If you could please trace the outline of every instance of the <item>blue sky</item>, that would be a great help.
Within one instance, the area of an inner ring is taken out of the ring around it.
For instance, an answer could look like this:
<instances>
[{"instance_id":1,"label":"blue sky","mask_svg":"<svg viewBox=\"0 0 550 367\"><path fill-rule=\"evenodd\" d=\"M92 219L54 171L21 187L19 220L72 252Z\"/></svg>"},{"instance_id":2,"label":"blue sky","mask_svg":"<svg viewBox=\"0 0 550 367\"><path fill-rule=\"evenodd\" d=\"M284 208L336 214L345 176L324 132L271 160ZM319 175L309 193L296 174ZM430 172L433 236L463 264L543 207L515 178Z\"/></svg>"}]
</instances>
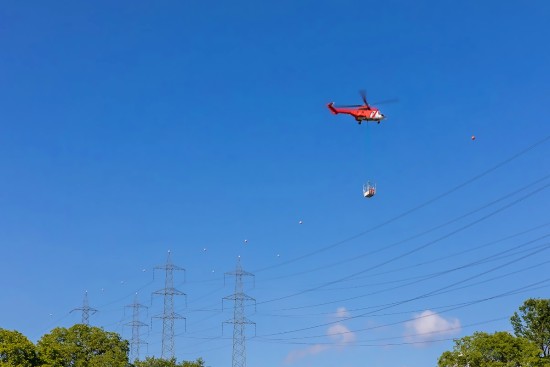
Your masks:
<instances>
[{"instance_id":1,"label":"blue sky","mask_svg":"<svg viewBox=\"0 0 550 367\"><path fill-rule=\"evenodd\" d=\"M232 318L231 304L221 302L234 288L222 273L234 270L239 254L244 268L257 276L244 287L258 307L246 307L247 317L257 323L247 343L248 365L332 367L436 365L439 354L451 348L453 338L481 331L509 330L508 319L527 297L548 297L549 225L549 128L546 120L550 80L548 46L550 6L545 0L520 4L508 1L465 2L403 1L152 2L6 2L0 7L0 242L2 262L0 269L0 327L19 330L34 341L56 326L69 326L80 321L79 313L68 313L81 305L85 290L97 312L90 323L131 337L129 308L136 291L141 302L151 307L142 320L152 326L142 332L150 355L160 355L161 322L150 317L162 313L162 300L150 294L164 286L162 273L153 274L153 267L163 264L170 249L175 263L186 269L186 277L177 272L175 284L188 298L176 300L176 309L188 322L176 324L176 354L179 359L205 358L208 366L231 366L231 329L221 323ZM378 125L357 125L350 117L330 115L325 103L360 103L358 90L365 88L371 101L399 98L399 103L379 106L389 119ZM361 187L366 180L376 181L379 193L369 201L362 197Z\"/></svg>"}]
</instances>

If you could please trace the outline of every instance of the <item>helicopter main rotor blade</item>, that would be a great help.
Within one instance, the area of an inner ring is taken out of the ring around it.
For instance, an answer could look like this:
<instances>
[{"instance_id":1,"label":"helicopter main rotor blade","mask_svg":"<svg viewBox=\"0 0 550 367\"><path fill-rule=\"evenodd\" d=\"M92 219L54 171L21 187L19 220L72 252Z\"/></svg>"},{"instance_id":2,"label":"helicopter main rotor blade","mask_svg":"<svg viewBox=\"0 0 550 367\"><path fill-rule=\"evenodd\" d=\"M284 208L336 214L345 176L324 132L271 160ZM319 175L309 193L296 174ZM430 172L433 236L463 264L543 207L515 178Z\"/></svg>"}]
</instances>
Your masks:
<instances>
[{"instance_id":1,"label":"helicopter main rotor blade","mask_svg":"<svg viewBox=\"0 0 550 367\"><path fill-rule=\"evenodd\" d=\"M379 105L384 104L395 103L399 102L399 99L395 98L386 100L378 101L375 103L372 104L374 105Z\"/></svg>"},{"instance_id":2,"label":"helicopter main rotor blade","mask_svg":"<svg viewBox=\"0 0 550 367\"><path fill-rule=\"evenodd\" d=\"M370 105L368 103L367 100L366 90L360 90L359 92L365 105L368 106Z\"/></svg>"}]
</instances>

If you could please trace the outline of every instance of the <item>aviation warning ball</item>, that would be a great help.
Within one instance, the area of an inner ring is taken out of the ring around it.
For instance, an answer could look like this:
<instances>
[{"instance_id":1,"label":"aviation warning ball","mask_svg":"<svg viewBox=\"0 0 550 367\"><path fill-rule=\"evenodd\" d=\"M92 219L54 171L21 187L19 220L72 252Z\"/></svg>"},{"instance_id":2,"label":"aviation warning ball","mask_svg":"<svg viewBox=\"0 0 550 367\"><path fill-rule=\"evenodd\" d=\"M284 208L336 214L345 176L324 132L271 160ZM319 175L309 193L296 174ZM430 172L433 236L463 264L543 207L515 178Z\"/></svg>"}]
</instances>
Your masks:
<instances>
[{"instance_id":1,"label":"aviation warning ball","mask_svg":"<svg viewBox=\"0 0 550 367\"><path fill-rule=\"evenodd\" d=\"M475 135L472 135L471 138L472 142L473 141L476 139Z\"/></svg>"}]
</instances>

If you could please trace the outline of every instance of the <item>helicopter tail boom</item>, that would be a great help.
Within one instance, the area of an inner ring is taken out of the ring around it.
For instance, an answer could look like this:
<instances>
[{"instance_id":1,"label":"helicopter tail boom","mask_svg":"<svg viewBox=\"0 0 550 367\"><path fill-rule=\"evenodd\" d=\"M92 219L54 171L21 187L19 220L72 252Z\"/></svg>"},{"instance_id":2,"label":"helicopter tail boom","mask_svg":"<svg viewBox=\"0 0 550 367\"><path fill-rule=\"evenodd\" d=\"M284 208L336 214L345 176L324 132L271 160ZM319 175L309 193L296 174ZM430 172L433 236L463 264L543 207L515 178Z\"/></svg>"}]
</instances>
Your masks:
<instances>
[{"instance_id":1,"label":"helicopter tail boom","mask_svg":"<svg viewBox=\"0 0 550 367\"><path fill-rule=\"evenodd\" d=\"M335 108L334 107L334 102L330 102L332 103L328 103L327 106L332 113L334 114L338 114L339 111Z\"/></svg>"}]
</instances>

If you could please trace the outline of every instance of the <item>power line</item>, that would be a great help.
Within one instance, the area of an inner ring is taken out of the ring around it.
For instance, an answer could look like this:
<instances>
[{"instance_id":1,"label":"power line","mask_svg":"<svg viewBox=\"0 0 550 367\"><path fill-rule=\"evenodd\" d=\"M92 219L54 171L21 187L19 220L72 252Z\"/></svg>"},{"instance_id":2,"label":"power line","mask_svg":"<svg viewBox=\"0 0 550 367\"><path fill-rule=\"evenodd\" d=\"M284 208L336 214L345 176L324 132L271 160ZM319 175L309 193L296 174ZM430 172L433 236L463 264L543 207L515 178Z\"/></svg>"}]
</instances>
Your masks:
<instances>
[{"instance_id":1,"label":"power line","mask_svg":"<svg viewBox=\"0 0 550 367\"><path fill-rule=\"evenodd\" d=\"M458 305L455 307L449 308L439 313L446 313L454 310L463 308L486 301L504 297L510 295L521 293L520 291L536 289L535 286L550 282L550 278L546 278L546 279L532 283L526 286L521 287L489 297L484 298ZM326 326L337 323L364 316L369 313L365 313L360 315L343 318L340 320L319 325L312 327L305 328L270 334L262 335L258 336L258 338L264 338L270 336L289 334L290 333L312 329L321 326ZM345 331L333 334L336 335L360 332L401 324L418 318L409 318L407 319L398 321L359 329ZM298 337L291 337L283 339L270 339L273 340L284 340L307 339L317 338L327 336L324 334ZM382 308L372 312L377 312L385 308ZM405 303L404 301L399 303Z\"/></svg>"},{"instance_id":2,"label":"power line","mask_svg":"<svg viewBox=\"0 0 550 367\"><path fill-rule=\"evenodd\" d=\"M389 304L370 312L366 312L355 316L349 316L338 321L334 321L297 329L290 330L264 335L265 336L270 336L287 334L302 331L309 330L317 328L335 324L340 322L363 317L374 312L378 312L390 308L417 300L447 293L455 286L502 268L503 267L514 263L518 261L537 254L539 254L538 249L517 259L514 259L504 264L499 265L490 269L453 283L423 294L418 296L395 302ZM543 281L549 281L549 278ZM550 246L545 247L550 249ZM539 284L540 282L534 283Z\"/></svg>"},{"instance_id":3,"label":"power line","mask_svg":"<svg viewBox=\"0 0 550 367\"><path fill-rule=\"evenodd\" d=\"M286 299L301 295L309 292L353 278L359 275L388 264L392 262L412 254L435 244L475 225L507 209L530 197L548 188L550 184L546 184L546 185L534 190L531 192L487 214L480 218L458 228L446 234L413 249L368 268L338 279L333 281L327 282L318 286L310 288L288 295L260 302L257 304L262 304L269 303Z\"/></svg>"},{"instance_id":4,"label":"power line","mask_svg":"<svg viewBox=\"0 0 550 367\"><path fill-rule=\"evenodd\" d=\"M520 188L516 188L512 191L502 196L466 213L452 219L443 223L404 239L395 242L389 245L352 257L336 262L327 265L323 265L316 268L310 269L296 273L288 274L283 275L268 279L265 281L278 280L304 274L310 274L315 271L324 270L339 265L358 260L363 258L389 249L404 243L423 236L461 220L465 218L511 197L519 192L522 192L547 179L550 177L550 175L546 175Z\"/></svg>"},{"instance_id":5,"label":"power line","mask_svg":"<svg viewBox=\"0 0 550 367\"><path fill-rule=\"evenodd\" d=\"M475 247L466 249L464 250L440 257L415 264L407 266L402 266L396 269L385 271L370 275L372 276L382 275L397 272L401 272L404 270L427 265L443 260L446 260L450 258L454 258L461 255L490 246L533 231L544 227L550 225L550 221L541 225L538 225L529 229L495 240L491 241ZM340 287L337 289L345 289L362 287L367 285L362 286L346 287ZM377 284L369 284L369 286L375 285ZM324 290L334 290L329 288ZM390 283L395 281L385 282ZM361 279L360 277L355 279Z\"/></svg>"},{"instance_id":6,"label":"power line","mask_svg":"<svg viewBox=\"0 0 550 367\"><path fill-rule=\"evenodd\" d=\"M479 303L501 297L499 296L494 296L487 298L483 298L470 301L457 303L448 305L430 306L430 310L437 310L442 309L441 313L446 312L450 309L461 308L456 306L466 306ZM273 317L281 317L302 318L308 316L312 316L316 317L320 316L333 315L335 312L323 312L321 313L314 313L290 315L264 314L258 313L258 315ZM403 311L380 313L379 314L369 313L369 316L373 317L390 316L414 313L415 312L421 312L425 310L425 308L420 309L406 310ZM522 287L520 290L508 291L501 296L515 295L536 289L548 287L549 286L543 286L536 288ZM347 312L351 313L357 311L362 311L367 309L371 309L389 305L388 303L383 305L375 305L361 308L351 309L346 309ZM517 271L509 273L497 278L501 279L504 277L530 269L530 267ZM540 266L549 262L549 260L534 266ZM493 278L489 280L496 280Z\"/></svg>"},{"instance_id":7,"label":"power line","mask_svg":"<svg viewBox=\"0 0 550 367\"><path fill-rule=\"evenodd\" d=\"M378 294L396 290L397 289L419 283L423 281L428 280L440 275L445 275L455 271L460 270L483 263L485 263L492 259L499 260L504 256L496 257L492 255L483 259L472 262L453 268L444 270L423 276L418 280L414 280L408 283L396 286L351 297L334 301L328 301L311 305L282 309L281 311L293 310L317 307L337 303L358 299ZM530 270L536 267L544 265L550 262L550 259L536 265L530 265L529 267L497 277L499 279L509 275L516 274L523 271ZM550 243L546 243L530 249L531 250L536 250L530 254L533 254L542 249L544 250L550 248ZM513 248L514 249L518 249L526 245L544 238L548 237L549 235L544 236L527 242ZM385 305L354 309L349 311L356 311L370 308L383 307L388 306L388 304ZM469 286L476 285L495 279L496 278L492 278ZM329 313L321 313L317 315L325 315ZM405 281L413 278L407 278L401 281ZM507 256L517 255L517 253L512 254ZM507 252L513 250L511 249L504 251ZM455 289L463 289L463 287Z\"/></svg>"},{"instance_id":8,"label":"power line","mask_svg":"<svg viewBox=\"0 0 550 367\"><path fill-rule=\"evenodd\" d=\"M404 284L381 290L375 291L369 293L351 297L349 298L315 304L315 307L347 301L353 300L391 291L408 286L409 286L444 275L460 270L461 270L487 262L500 260L505 257L518 255L514 253L510 255L495 257L493 254L483 259L472 262L453 268L444 270L429 274L416 277L417 279ZM549 236L548 234L544 236L515 247L514 249L520 248L526 245ZM534 248L535 250L548 249L550 244L546 243L547 244L540 245ZM309 308L313 306L300 306L292 309ZM415 278L404 278L401 282L413 279Z\"/></svg>"},{"instance_id":9,"label":"power line","mask_svg":"<svg viewBox=\"0 0 550 367\"><path fill-rule=\"evenodd\" d=\"M403 336L396 336L372 339L365 340L362 342L373 342L387 340L391 340L414 337L420 337L429 335L438 334L455 330L459 330L470 327L477 326L503 320L509 319L509 315L504 317L501 317L469 324L465 325L461 325L440 330L428 332L411 334L407 334ZM335 344L330 342L326 343L320 342L302 342L292 341L289 339L267 339L259 337L256 340L268 342L273 342L285 344L303 344L307 345L318 344L322 345L325 344ZM411 319L404 321L398 322L401 323L419 319L433 316L433 314L428 314L430 315L421 316ZM353 333L357 331L349 331L349 333ZM339 334L330 334L333 335L341 335ZM390 325L384 325L385 327Z\"/></svg>"},{"instance_id":10,"label":"power line","mask_svg":"<svg viewBox=\"0 0 550 367\"><path fill-rule=\"evenodd\" d=\"M431 204L457 191L478 180L501 167L509 163L537 147L538 146L543 144L550 140L550 134L544 138L530 145L517 153L475 176L436 196L421 204L368 229L345 239L324 247L286 261L259 269L255 270L255 273L257 273L269 270L283 266L305 259L341 245L363 236L377 229L381 228L406 216Z\"/></svg>"},{"instance_id":11,"label":"power line","mask_svg":"<svg viewBox=\"0 0 550 367\"><path fill-rule=\"evenodd\" d=\"M260 272L272 269L298 261L341 245L353 240L404 217L438 200L483 177L534 149L539 146L544 144L550 139L550 135L540 140L533 143L524 149L475 176L427 201L394 217L389 219L384 222L359 233L337 242L311 252L286 261L275 264L257 270L254 272ZM137 291L141 290L153 282L149 282L128 295L106 304L109 305L123 300L129 297ZM214 279L209 279L203 281L214 281ZM60 319L61 320L69 315L68 314Z\"/></svg>"}]
</instances>

